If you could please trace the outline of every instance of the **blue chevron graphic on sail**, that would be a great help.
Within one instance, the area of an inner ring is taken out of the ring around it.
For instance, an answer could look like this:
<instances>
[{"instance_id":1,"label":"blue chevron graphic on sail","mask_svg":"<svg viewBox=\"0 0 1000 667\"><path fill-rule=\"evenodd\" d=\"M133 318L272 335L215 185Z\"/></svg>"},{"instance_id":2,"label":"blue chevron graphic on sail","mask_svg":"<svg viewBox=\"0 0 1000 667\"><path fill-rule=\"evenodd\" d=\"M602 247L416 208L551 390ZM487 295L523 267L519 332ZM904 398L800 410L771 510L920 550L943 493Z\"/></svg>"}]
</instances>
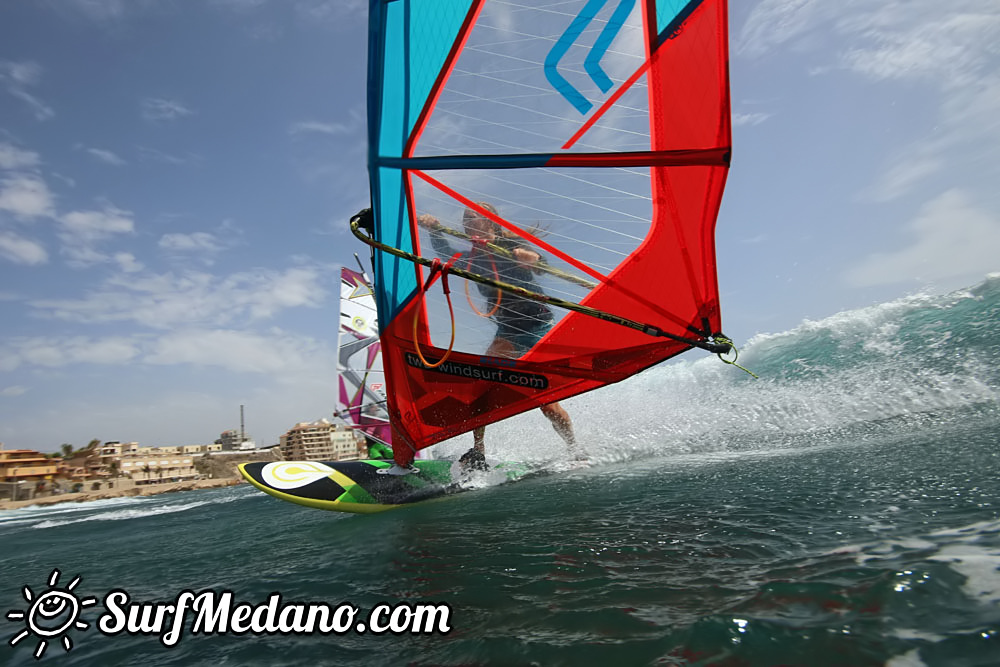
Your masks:
<instances>
[{"instance_id":1,"label":"blue chevron graphic on sail","mask_svg":"<svg viewBox=\"0 0 1000 667\"><path fill-rule=\"evenodd\" d=\"M572 22L550 51L544 62L545 75L550 84L582 114L587 113L593 106L580 91L567 81L558 71L559 63L586 28L606 4L608 0L590 0ZM584 62L584 69L602 92L607 92L614 84L600 66L600 62L615 38L621 30L635 4L635 0L622 0L601 32Z\"/></svg>"}]
</instances>

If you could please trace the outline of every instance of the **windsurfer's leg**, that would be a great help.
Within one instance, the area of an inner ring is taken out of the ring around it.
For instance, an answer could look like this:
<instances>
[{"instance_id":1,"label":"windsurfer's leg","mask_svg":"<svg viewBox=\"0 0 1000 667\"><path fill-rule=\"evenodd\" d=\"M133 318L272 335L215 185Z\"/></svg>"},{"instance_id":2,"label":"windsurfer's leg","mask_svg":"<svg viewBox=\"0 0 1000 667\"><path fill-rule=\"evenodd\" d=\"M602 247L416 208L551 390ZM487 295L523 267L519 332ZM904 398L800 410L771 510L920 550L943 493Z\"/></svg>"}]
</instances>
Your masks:
<instances>
[{"instance_id":1,"label":"windsurfer's leg","mask_svg":"<svg viewBox=\"0 0 1000 667\"><path fill-rule=\"evenodd\" d=\"M459 463L467 469L474 470L488 470L489 467L485 459L485 448L484 441L485 427L479 427L473 430L474 438L474 445L460 458Z\"/></svg>"},{"instance_id":2,"label":"windsurfer's leg","mask_svg":"<svg viewBox=\"0 0 1000 667\"><path fill-rule=\"evenodd\" d=\"M557 401L556 403L541 406L540 410L551 422L555 431L559 434L570 447L575 447L575 437L571 420L568 414Z\"/></svg>"},{"instance_id":3,"label":"windsurfer's leg","mask_svg":"<svg viewBox=\"0 0 1000 667\"><path fill-rule=\"evenodd\" d=\"M586 459L586 456L576 442L572 422L566 410L558 403L554 403L540 407L543 413L551 422L555 431L563 438L573 459L582 461Z\"/></svg>"},{"instance_id":4,"label":"windsurfer's leg","mask_svg":"<svg viewBox=\"0 0 1000 667\"><path fill-rule=\"evenodd\" d=\"M516 347L514 343L502 337L495 337L487 349L485 354L489 356L505 358L515 358L519 356Z\"/></svg>"},{"instance_id":5,"label":"windsurfer's leg","mask_svg":"<svg viewBox=\"0 0 1000 667\"><path fill-rule=\"evenodd\" d=\"M485 459L485 427L478 427L473 430L474 445L460 459L460 463L472 469L488 469ZM508 358L517 357L517 352L513 343L501 337L495 337L484 354L488 356Z\"/></svg>"}]
</instances>

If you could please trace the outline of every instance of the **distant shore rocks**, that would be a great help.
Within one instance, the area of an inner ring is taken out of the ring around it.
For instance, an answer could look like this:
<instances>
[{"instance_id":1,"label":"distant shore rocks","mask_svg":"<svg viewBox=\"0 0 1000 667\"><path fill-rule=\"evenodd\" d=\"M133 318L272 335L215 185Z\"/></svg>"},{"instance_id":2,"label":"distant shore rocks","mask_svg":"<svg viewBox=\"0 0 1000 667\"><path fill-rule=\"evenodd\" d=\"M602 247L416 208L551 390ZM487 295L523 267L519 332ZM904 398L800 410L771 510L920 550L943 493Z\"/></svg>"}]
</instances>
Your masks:
<instances>
[{"instance_id":1,"label":"distant shore rocks","mask_svg":"<svg viewBox=\"0 0 1000 667\"><path fill-rule=\"evenodd\" d=\"M147 496L184 491L229 486L245 483L242 479L227 477L223 478L193 480L138 486L120 490L112 489L87 492L68 493L18 501L0 500L0 510L7 510L69 502L85 502L124 497Z\"/></svg>"}]
</instances>

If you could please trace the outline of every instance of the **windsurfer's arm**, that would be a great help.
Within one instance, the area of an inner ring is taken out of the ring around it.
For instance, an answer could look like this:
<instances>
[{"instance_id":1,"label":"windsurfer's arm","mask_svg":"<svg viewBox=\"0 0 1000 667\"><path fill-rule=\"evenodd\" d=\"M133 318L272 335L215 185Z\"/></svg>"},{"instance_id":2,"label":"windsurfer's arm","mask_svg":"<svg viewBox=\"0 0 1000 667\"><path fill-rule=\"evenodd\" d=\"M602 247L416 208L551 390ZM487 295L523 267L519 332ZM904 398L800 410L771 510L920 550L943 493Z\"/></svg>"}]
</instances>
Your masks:
<instances>
[{"instance_id":1,"label":"windsurfer's arm","mask_svg":"<svg viewBox=\"0 0 1000 667\"><path fill-rule=\"evenodd\" d=\"M417 217L418 225L431 231L438 231L442 225L439 220L430 214L422 214Z\"/></svg>"},{"instance_id":2,"label":"windsurfer's arm","mask_svg":"<svg viewBox=\"0 0 1000 667\"><path fill-rule=\"evenodd\" d=\"M545 265L545 260L543 256L531 247L526 245L521 239L508 238L500 238L493 242L495 243L510 253L510 257L519 265L528 270L536 273L540 271L540 265Z\"/></svg>"},{"instance_id":3,"label":"windsurfer's arm","mask_svg":"<svg viewBox=\"0 0 1000 667\"><path fill-rule=\"evenodd\" d=\"M434 250L439 256L446 257L454 255L458 251L453 249L442 231L442 225L438 219L431 215L427 214L423 214L417 217L417 222L420 227L428 230L431 243Z\"/></svg>"},{"instance_id":4,"label":"windsurfer's arm","mask_svg":"<svg viewBox=\"0 0 1000 667\"><path fill-rule=\"evenodd\" d=\"M533 250L522 248L514 248L512 252L513 258L520 264L526 268L533 269L542 259L540 254Z\"/></svg>"}]
</instances>

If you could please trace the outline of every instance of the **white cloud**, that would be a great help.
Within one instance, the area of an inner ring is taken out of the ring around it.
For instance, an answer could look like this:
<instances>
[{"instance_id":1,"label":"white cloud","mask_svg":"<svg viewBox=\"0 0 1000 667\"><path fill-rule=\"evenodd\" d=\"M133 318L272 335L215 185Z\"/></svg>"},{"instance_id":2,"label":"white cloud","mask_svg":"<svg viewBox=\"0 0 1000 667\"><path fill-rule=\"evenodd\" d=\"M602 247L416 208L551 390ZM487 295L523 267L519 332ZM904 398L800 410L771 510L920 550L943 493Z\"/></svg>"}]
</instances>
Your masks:
<instances>
[{"instance_id":1,"label":"white cloud","mask_svg":"<svg viewBox=\"0 0 1000 667\"><path fill-rule=\"evenodd\" d=\"M317 289L319 277L317 270L306 268L293 268L275 276L253 295L249 308L251 315L256 318L269 318L281 310L300 306L317 307L321 304L325 292Z\"/></svg>"},{"instance_id":2,"label":"white cloud","mask_svg":"<svg viewBox=\"0 0 1000 667\"><path fill-rule=\"evenodd\" d=\"M910 191L921 181L939 172L945 164L939 151L942 147L939 141L908 149L908 155L906 159L899 160L892 164L884 174L880 176L871 191L872 198L877 201L890 201L899 197Z\"/></svg>"},{"instance_id":3,"label":"white cloud","mask_svg":"<svg viewBox=\"0 0 1000 667\"><path fill-rule=\"evenodd\" d=\"M9 232L0 232L0 256L10 261L18 264L35 265L46 263L48 259L48 254L43 246L37 242Z\"/></svg>"},{"instance_id":4,"label":"white cloud","mask_svg":"<svg viewBox=\"0 0 1000 667\"><path fill-rule=\"evenodd\" d=\"M925 134L891 156L887 171L868 193L878 201L888 201L910 193L929 179L969 163L995 164L994 156L1000 148L1000 26L1000 5L994 0L953 0L944 4L935 0L845 0L835 3L822 0L764 0L755 7L741 33L737 53L750 57L760 57L780 48L811 52L818 58L827 58L827 64L812 68L812 72L825 74L837 70L852 72L874 82L904 82L911 85L923 85L922 99L939 103L938 125L931 136Z\"/></svg>"},{"instance_id":5,"label":"white cloud","mask_svg":"<svg viewBox=\"0 0 1000 667\"><path fill-rule=\"evenodd\" d=\"M124 364L133 361L140 353L139 339L126 337L92 338L77 336L69 337L18 338L2 342L4 347L0 351L0 368L10 371L22 365L54 368L80 363L103 364Z\"/></svg>"},{"instance_id":6,"label":"white cloud","mask_svg":"<svg viewBox=\"0 0 1000 667\"><path fill-rule=\"evenodd\" d=\"M131 218L132 213L109 206L102 211L73 211L60 217L67 242L92 242L106 238L116 234L126 234L134 232L134 224Z\"/></svg>"},{"instance_id":7,"label":"white cloud","mask_svg":"<svg viewBox=\"0 0 1000 667\"><path fill-rule=\"evenodd\" d=\"M136 146L140 158L145 161L157 162L174 165L182 165L200 162L203 159L198 154L189 153L184 156L179 156L163 152L152 148L141 146Z\"/></svg>"},{"instance_id":8,"label":"white cloud","mask_svg":"<svg viewBox=\"0 0 1000 667\"><path fill-rule=\"evenodd\" d=\"M0 61L0 80L10 84L23 85L35 85L41 78L42 69L39 64L31 61L25 62Z\"/></svg>"},{"instance_id":9,"label":"white cloud","mask_svg":"<svg viewBox=\"0 0 1000 667\"><path fill-rule=\"evenodd\" d=\"M81 12L91 19L102 21L122 18L126 11L127 3L123 0L69 0L65 3ZM132 5L142 4L132 0Z\"/></svg>"},{"instance_id":10,"label":"white cloud","mask_svg":"<svg viewBox=\"0 0 1000 667\"><path fill-rule=\"evenodd\" d=\"M271 4L279 4L292 6L300 17L312 24L318 21L328 21L339 24L349 17L364 18L368 9L368 0L291 0L279 0ZM242 14L246 14L254 12L269 4L270 0L210 0L210 4L225 10L229 10Z\"/></svg>"},{"instance_id":11,"label":"white cloud","mask_svg":"<svg viewBox=\"0 0 1000 667\"><path fill-rule=\"evenodd\" d=\"M319 133L332 135L336 136L349 134L352 130L349 126L339 123L325 123L313 121L303 121L292 124L288 132L293 135L305 133Z\"/></svg>"},{"instance_id":12,"label":"white cloud","mask_svg":"<svg viewBox=\"0 0 1000 667\"><path fill-rule=\"evenodd\" d=\"M31 109L36 119L41 121L49 119L55 116L54 110L39 99L33 95L21 89L14 88L9 91L11 95L25 102Z\"/></svg>"},{"instance_id":13,"label":"white cloud","mask_svg":"<svg viewBox=\"0 0 1000 667\"><path fill-rule=\"evenodd\" d=\"M132 339L115 337L95 340L87 339L74 339L73 343L68 348L66 354L76 363L107 364L122 364L132 361L139 354L139 348Z\"/></svg>"},{"instance_id":14,"label":"white cloud","mask_svg":"<svg viewBox=\"0 0 1000 667\"><path fill-rule=\"evenodd\" d=\"M141 111L142 117L146 120L155 122L166 121L170 121L193 114L194 112L186 107L178 101L161 98L146 98L141 101Z\"/></svg>"},{"instance_id":15,"label":"white cloud","mask_svg":"<svg viewBox=\"0 0 1000 667\"><path fill-rule=\"evenodd\" d=\"M227 330L191 330L166 335L157 340L144 361L150 364L190 364L198 366L219 367L234 371L273 374L300 372L313 366L318 358L329 355L323 353L320 345L308 339L277 332L266 335L243 331Z\"/></svg>"},{"instance_id":16,"label":"white cloud","mask_svg":"<svg viewBox=\"0 0 1000 667\"><path fill-rule=\"evenodd\" d=\"M143 270L144 266L133 254L125 252L119 252L114 255L113 259L118 265L121 270L126 273L135 273Z\"/></svg>"},{"instance_id":17,"label":"white cloud","mask_svg":"<svg viewBox=\"0 0 1000 667\"><path fill-rule=\"evenodd\" d=\"M1000 37L1000 11L993 0L966 0L945 5L923 1L913 6L879 6L870 12L858 12L852 17L841 19L842 33L849 34L858 29L861 43L848 49L841 57L845 67L876 79L901 79L928 78L949 89L976 83L983 68L990 68L990 59L995 53L993 46Z\"/></svg>"},{"instance_id":18,"label":"white cloud","mask_svg":"<svg viewBox=\"0 0 1000 667\"><path fill-rule=\"evenodd\" d=\"M0 370L11 371L21 367L59 368L76 364L117 365L131 364L168 365L187 365L225 369L230 371L305 377L318 373L328 377L336 359L325 343L276 329L263 333L225 329L186 329L157 337L145 335L115 336L100 338L81 336L24 337L0 341Z\"/></svg>"},{"instance_id":19,"label":"white cloud","mask_svg":"<svg viewBox=\"0 0 1000 667\"><path fill-rule=\"evenodd\" d=\"M747 20L733 50L738 54L754 57L765 55L777 47L804 37L826 22L835 18L838 12L850 11L851 0L843 0L837 3L831 3L827 0L763 0L755 8Z\"/></svg>"},{"instance_id":20,"label":"white cloud","mask_svg":"<svg viewBox=\"0 0 1000 667\"><path fill-rule=\"evenodd\" d=\"M239 12L245 12L258 9L268 2L268 0L210 0L210 4L225 9L230 9Z\"/></svg>"},{"instance_id":21,"label":"white cloud","mask_svg":"<svg viewBox=\"0 0 1000 667\"><path fill-rule=\"evenodd\" d=\"M35 152L23 150L5 142L0 142L0 168L9 170L35 167L39 165L40 161L39 155Z\"/></svg>"},{"instance_id":22,"label":"white cloud","mask_svg":"<svg viewBox=\"0 0 1000 667\"><path fill-rule=\"evenodd\" d=\"M0 212L4 211L13 215L17 220L28 221L54 215L54 197L43 180L32 173L12 172L10 176L0 179ZM0 230L0 257L16 264L34 266L48 262L48 253L41 243L9 230ZM3 142L0 146L0 167L11 169L17 169L33 167L39 163L38 154L23 150Z\"/></svg>"},{"instance_id":23,"label":"white cloud","mask_svg":"<svg viewBox=\"0 0 1000 667\"><path fill-rule=\"evenodd\" d=\"M0 211L8 211L18 218L27 219L45 216L52 216L54 212L54 197L43 180L35 175L20 173L0 180Z\"/></svg>"},{"instance_id":24,"label":"white cloud","mask_svg":"<svg viewBox=\"0 0 1000 667\"><path fill-rule=\"evenodd\" d=\"M79 269L88 268L96 265L108 263L113 261L111 257L105 253L99 251L90 245L82 244L76 244L68 239L64 239L66 242L61 249L61 254L67 258L67 263L70 267Z\"/></svg>"},{"instance_id":25,"label":"white cloud","mask_svg":"<svg viewBox=\"0 0 1000 667\"><path fill-rule=\"evenodd\" d=\"M0 396L9 397L14 397L22 395L27 392L27 388L21 386L15 385L3 388L0 392Z\"/></svg>"},{"instance_id":26,"label":"white cloud","mask_svg":"<svg viewBox=\"0 0 1000 667\"><path fill-rule=\"evenodd\" d=\"M973 205L967 193L953 189L928 202L913 221L907 225L907 231L914 240L898 251L874 253L845 274L846 281L853 286L865 286L894 284L918 280L925 283L963 277L979 278L1000 268L1000 220Z\"/></svg>"},{"instance_id":27,"label":"white cloud","mask_svg":"<svg viewBox=\"0 0 1000 667\"><path fill-rule=\"evenodd\" d=\"M26 91L26 87L35 85L40 81L42 70L41 66L33 62L22 62L0 61L0 81L10 95L25 102L38 120L46 120L56 115L53 110L33 95Z\"/></svg>"},{"instance_id":28,"label":"white cloud","mask_svg":"<svg viewBox=\"0 0 1000 667\"><path fill-rule=\"evenodd\" d=\"M126 164L126 161L113 152L107 150L95 148L88 148L85 150L100 161L116 166L122 166Z\"/></svg>"},{"instance_id":29,"label":"white cloud","mask_svg":"<svg viewBox=\"0 0 1000 667\"><path fill-rule=\"evenodd\" d=\"M329 20L335 22L339 22L351 16L364 16L368 8L368 0L296 0L295 6L298 13L304 18L309 21Z\"/></svg>"},{"instance_id":30,"label":"white cloud","mask_svg":"<svg viewBox=\"0 0 1000 667\"><path fill-rule=\"evenodd\" d=\"M734 126L742 126L747 125L751 126L758 125L770 118L771 114L760 112L753 113L733 113L732 120Z\"/></svg>"},{"instance_id":31,"label":"white cloud","mask_svg":"<svg viewBox=\"0 0 1000 667\"><path fill-rule=\"evenodd\" d=\"M886 0L882 2L867 0L843 0L833 3L823 0L763 0L754 9L741 32L735 52L750 57L761 57L782 46L811 51L831 45L828 34L831 30L839 46L839 66L877 79L929 77L946 85L965 85L970 74L989 66L990 57L997 55L994 46L1000 37L1000 8L994 0L954 0L945 4L934 0Z\"/></svg>"},{"instance_id":32,"label":"white cloud","mask_svg":"<svg viewBox=\"0 0 1000 667\"><path fill-rule=\"evenodd\" d=\"M313 268L293 268L280 273L266 270L239 273L224 277L198 272L137 275L112 278L103 287L78 300L41 300L29 304L41 315L67 321L89 323L112 322L133 322L155 329L164 329L184 325L227 325L237 321L267 319L286 309L300 307L320 307L327 295L321 284L323 273Z\"/></svg>"},{"instance_id":33,"label":"white cloud","mask_svg":"<svg viewBox=\"0 0 1000 667\"><path fill-rule=\"evenodd\" d=\"M182 252L191 252L195 251L206 252L216 252L222 249L222 246L214 235L206 232L196 232L189 234L173 233L163 235L158 243L159 247L169 251Z\"/></svg>"},{"instance_id":34,"label":"white cloud","mask_svg":"<svg viewBox=\"0 0 1000 667\"><path fill-rule=\"evenodd\" d=\"M52 176L58 179L67 185L72 188L76 188L76 182L73 178L64 175L58 172L51 172Z\"/></svg>"},{"instance_id":35,"label":"white cloud","mask_svg":"<svg viewBox=\"0 0 1000 667\"><path fill-rule=\"evenodd\" d=\"M21 365L22 359L12 347L11 342L0 339L0 372L9 372L18 368Z\"/></svg>"},{"instance_id":36,"label":"white cloud","mask_svg":"<svg viewBox=\"0 0 1000 667\"><path fill-rule=\"evenodd\" d=\"M942 100L939 123L931 135L913 143L892 156L889 167L872 189L873 198L880 201L889 201L911 192L934 176L948 174L962 182L971 175L960 170L972 165L980 165L975 172L989 180L1000 178L1000 172L996 167L995 155L1000 148L1000 76L990 74L976 83L947 90Z\"/></svg>"},{"instance_id":37,"label":"white cloud","mask_svg":"<svg viewBox=\"0 0 1000 667\"><path fill-rule=\"evenodd\" d=\"M74 268L87 268L98 264L115 263L124 271L140 270L141 266L131 254L125 253L110 255L97 249L98 244L117 235L130 234L134 233L134 224L130 212L121 210L109 205L102 211L73 211L59 217L60 226L59 237L62 244L61 253L68 258L67 263Z\"/></svg>"}]
</instances>

